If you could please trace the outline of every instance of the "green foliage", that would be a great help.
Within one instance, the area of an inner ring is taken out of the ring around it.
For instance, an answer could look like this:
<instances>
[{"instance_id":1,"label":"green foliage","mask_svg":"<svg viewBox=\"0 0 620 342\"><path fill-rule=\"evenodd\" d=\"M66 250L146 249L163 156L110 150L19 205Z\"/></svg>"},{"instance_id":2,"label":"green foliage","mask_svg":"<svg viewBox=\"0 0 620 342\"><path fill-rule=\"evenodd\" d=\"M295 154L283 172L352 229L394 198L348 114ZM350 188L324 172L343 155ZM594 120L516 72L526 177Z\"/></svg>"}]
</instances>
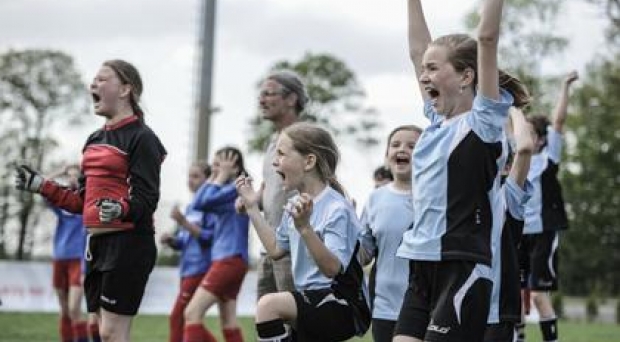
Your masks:
<instances>
[{"instance_id":1,"label":"green foliage","mask_svg":"<svg viewBox=\"0 0 620 342\"><path fill-rule=\"evenodd\" d=\"M593 293L587 298L586 303L586 318L588 322L593 322L598 317L599 311L599 305L597 297Z\"/></svg>"},{"instance_id":2,"label":"green foliage","mask_svg":"<svg viewBox=\"0 0 620 342\"><path fill-rule=\"evenodd\" d=\"M562 293L558 291L551 294L552 305L555 311L557 317L561 319L565 317L564 298L563 294Z\"/></svg>"},{"instance_id":3,"label":"green foliage","mask_svg":"<svg viewBox=\"0 0 620 342\"><path fill-rule=\"evenodd\" d=\"M600 289L600 294L611 294L620 293L620 274L615 272L620 261L620 213L618 209L620 202L620 173L620 118L617 114L620 107L620 64L617 56L612 56L608 59L602 59L589 65L586 74L582 76L582 86L574 93L575 105L567 123L570 129L567 139L568 158L562 177L569 216L572 228L563 240L562 256L563 262L562 275L564 288L574 294L584 294L595 288Z\"/></svg>"},{"instance_id":4,"label":"green foliage","mask_svg":"<svg viewBox=\"0 0 620 342\"><path fill-rule=\"evenodd\" d=\"M16 51L12 50L0 55L0 153L3 157L4 163L0 165L0 189L5 189L9 186L8 181L13 172L12 163L22 160L38 170L50 163L48 156L52 150L58 146L54 129L80 124L82 118L86 116L89 100L87 89L74 65L72 57L58 51L44 50L30 50ZM35 226L38 218L36 214L37 207L32 194L21 193L17 195L7 191L2 190L0 202L0 241L5 241L6 225L13 217L19 222L19 238L16 258L21 259L26 257L33 242L29 232L30 228Z\"/></svg>"},{"instance_id":5,"label":"green foliage","mask_svg":"<svg viewBox=\"0 0 620 342\"><path fill-rule=\"evenodd\" d=\"M606 15L609 20L609 25L606 31L606 37L609 42L613 44L616 44L620 42L620 0L586 0L586 1L602 8Z\"/></svg>"},{"instance_id":6,"label":"green foliage","mask_svg":"<svg viewBox=\"0 0 620 342\"><path fill-rule=\"evenodd\" d=\"M376 109L364 106L365 93L353 71L341 60L331 54L320 54L306 53L302 59L296 62L278 61L270 68L269 72L285 69L294 70L302 77L306 85L310 101L302 115L302 119L319 123L324 127L328 129L336 136L353 139L356 143L364 147L370 147L378 144L378 140L375 136L376 129L380 127ZM262 151L266 145L267 140L273 131L271 123L264 121L259 115L251 120L251 135L248 142L250 151Z\"/></svg>"},{"instance_id":7,"label":"green foliage","mask_svg":"<svg viewBox=\"0 0 620 342\"><path fill-rule=\"evenodd\" d=\"M620 325L620 298L618 298L616 299L615 314L615 322Z\"/></svg>"}]
</instances>

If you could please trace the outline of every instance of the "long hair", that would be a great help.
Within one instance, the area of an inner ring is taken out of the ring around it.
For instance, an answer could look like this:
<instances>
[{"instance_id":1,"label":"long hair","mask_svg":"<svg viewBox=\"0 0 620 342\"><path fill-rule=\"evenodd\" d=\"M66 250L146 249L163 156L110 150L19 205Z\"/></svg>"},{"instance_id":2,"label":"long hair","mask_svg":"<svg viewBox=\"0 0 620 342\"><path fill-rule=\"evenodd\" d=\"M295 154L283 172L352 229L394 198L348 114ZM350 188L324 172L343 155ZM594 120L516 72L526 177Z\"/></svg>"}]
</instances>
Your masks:
<instances>
[{"instance_id":1,"label":"long hair","mask_svg":"<svg viewBox=\"0 0 620 342\"><path fill-rule=\"evenodd\" d=\"M291 140L294 148L300 154L305 156L311 154L316 155L316 167L319 177L333 188L347 198L345 189L338 181L336 175L336 170L340 156L339 151L330 133L324 129L315 124L307 122L298 122L284 129L282 134L286 134Z\"/></svg>"},{"instance_id":2,"label":"long hair","mask_svg":"<svg viewBox=\"0 0 620 342\"><path fill-rule=\"evenodd\" d=\"M103 65L111 68L117 75L122 83L130 86L130 104L135 115L137 115L142 121L144 118L144 112L140 106L140 100L143 90L143 85L141 77L137 69L131 64L123 60L117 59L113 60L104 61Z\"/></svg>"},{"instance_id":3,"label":"long hair","mask_svg":"<svg viewBox=\"0 0 620 342\"><path fill-rule=\"evenodd\" d=\"M448 34L440 37L431 42L430 45L437 46L441 46L447 48L448 52L448 61L454 68L458 72L462 72L469 68L474 71L474 80L473 84L474 90L478 83L477 41L466 34ZM514 97L513 106L518 108L522 108L526 106L532 101L527 88L520 80L504 71L499 69L499 78L498 80L499 86L509 92Z\"/></svg>"}]
</instances>

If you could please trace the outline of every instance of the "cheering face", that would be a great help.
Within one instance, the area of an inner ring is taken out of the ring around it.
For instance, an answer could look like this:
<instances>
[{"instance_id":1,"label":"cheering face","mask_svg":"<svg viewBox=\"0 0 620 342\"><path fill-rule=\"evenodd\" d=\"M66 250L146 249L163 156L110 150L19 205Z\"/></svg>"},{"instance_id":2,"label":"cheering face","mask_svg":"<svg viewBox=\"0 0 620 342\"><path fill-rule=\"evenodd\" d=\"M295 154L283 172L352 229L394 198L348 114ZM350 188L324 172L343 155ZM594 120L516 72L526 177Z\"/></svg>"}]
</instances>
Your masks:
<instances>
[{"instance_id":1,"label":"cheering face","mask_svg":"<svg viewBox=\"0 0 620 342\"><path fill-rule=\"evenodd\" d=\"M94 103L95 114L109 118L113 117L118 110L120 104L124 101L129 101L130 89L129 85L122 84L121 80L113 69L107 66L102 66L99 70L92 83L90 86L90 90Z\"/></svg>"},{"instance_id":2,"label":"cheering face","mask_svg":"<svg viewBox=\"0 0 620 342\"><path fill-rule=\"evenodd\" d=\"M386 158L390 169L395 179L407 181L411 181L412 163L412 156L413 150L420 136L418 132L407 130L400 130L393 135L389 142Z\"/></svg>"},{"instance_id":3,"label":"cheering face","mask_svg":"<svg viewBox=\"0 0 620 342\"><path fill-rule=\"evenodd\" d=\"M193 166L189 168L188 179L188 186L191 192L195 193L206 180L206 177L202 169L198 166Z\"/></svg>"},{"instance_id":4,"label":"cheering face","mask_svg":"<svg viewBox=\"0 0 620 342\"><path fill-rule=\"evenodd\" d=\"M265 120L276 121L289 109L290 105L286 99L286 94L283 88L280 84L273 80L267 79L269 80L264 81L261 87L259 95L259 107Z\"/></svg>"},{"instance_id":5,"label":"cheering face","mask_svg":"<svg viewBox=\"0 0 620 342\"><path fill-rule=\"evenodd\" d=\"M276 145L276 154L273 165L277 173L283 178L283 186L286 191L288 191L301 188L304 174L304 167L307 159L294 149L292 140L285 134L281 134Z\"/></svg>"},{"instance_id":6,"label":"cheering face","mask_svg":"<svg viewBox=\"0 0 620 342\"><path fill-rule=\"evenodd\" d=\"M422 71L419 82L422 83L429 99L436 112L439 114L450 116L454 114L457 109L457 99L464 94L461 93L461 82L462 78L460 73L456 72L453 66L448 60L448 55L449 49L443 46L430 45L424 54Z\"/></svg>"}]
</instances>

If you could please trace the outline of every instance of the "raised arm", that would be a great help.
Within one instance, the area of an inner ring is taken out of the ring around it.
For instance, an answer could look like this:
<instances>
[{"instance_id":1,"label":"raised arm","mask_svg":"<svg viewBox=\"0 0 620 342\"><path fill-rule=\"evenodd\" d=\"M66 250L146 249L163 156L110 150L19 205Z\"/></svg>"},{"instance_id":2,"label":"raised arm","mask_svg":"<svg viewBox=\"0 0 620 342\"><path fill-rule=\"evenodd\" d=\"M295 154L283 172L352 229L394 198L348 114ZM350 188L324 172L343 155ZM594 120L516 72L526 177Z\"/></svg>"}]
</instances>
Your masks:
<instances>
[{"instance_id":1,"label":"raised arm","mask_svg":"<svg viewBox=\"0 0 620 342\"><path fill-rule=\"evenodd\" d=\"M424 100L428 99L428 95L425 90L424 85L419 82L423 69L423 57L428 45L431 41L431 37L424 15L421 3L421 0L408 0L408 33L409 55L414 67L419 86Z\"/></svg>"},{"instance_id":2,"label":"raised arm","mask_svg":"<svg viewBox=\"0 0 620 342\"><path fill-rule=\"evenodd\" d=\"M531 125L526 120L521 110L511 106L510 115L512 121L514 133L514 137L516 144L516 149L514 159L508 176L513 179L520 188L523 188L529 171L531 158L535 148L535 143L533 138Z\"/></svg>"},{"instance_id":3,"label":"raised arm","mask_svg":"<svg viewBox=\"0 0 620 342\"><path fill-rule=\"evenodd\" d=\"M503 4L504 0L484 0L481 10L480 22L478 28L478 90L482 96L495 100L499 100L499 93L498 70L497 55Z\"/></svg>"},{"instance_id":4,"label":"raised arm","mask_svg":"<svg viewBox=\"0 0 620 342\"><path fill-rule=\"evenodd\" d=\"M567 110L569 94L569 89L571 84L579 78L577 71L572 71L564 78L558 100L554 109L552 123L553 128L558 132L562 133L567 114Z\"/></svg>"}]
</instances>

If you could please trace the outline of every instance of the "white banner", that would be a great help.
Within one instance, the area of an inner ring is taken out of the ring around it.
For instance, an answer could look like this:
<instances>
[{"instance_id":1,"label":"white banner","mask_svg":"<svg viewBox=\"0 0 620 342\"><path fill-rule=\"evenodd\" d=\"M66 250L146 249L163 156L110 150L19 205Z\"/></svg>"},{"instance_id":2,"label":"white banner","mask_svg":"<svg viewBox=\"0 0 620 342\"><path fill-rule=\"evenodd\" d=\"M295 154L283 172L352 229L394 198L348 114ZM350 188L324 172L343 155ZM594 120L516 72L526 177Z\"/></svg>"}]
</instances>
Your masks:
<instances>
[{"instance_id":1,"label":"white banner","mask_svg":"<svg viewBox=\"0 0 620 342\"><path fill-rule=\"evenodd\" d=\"M35 262L0 261L0 311L49 312L57 312L59 307L55 292L52 286L52 263ZM156 267L150 277L140 309L140 313L153 314L169 314L178 293L180 280L177 267ZM243 316L253 316L255 312L256 292L256 275L255 271L249 271L245 278L238 299L238 315ZM218 315L217 307L213 307L207 314L211 315Z\"/></svg>"}]
</instances>

